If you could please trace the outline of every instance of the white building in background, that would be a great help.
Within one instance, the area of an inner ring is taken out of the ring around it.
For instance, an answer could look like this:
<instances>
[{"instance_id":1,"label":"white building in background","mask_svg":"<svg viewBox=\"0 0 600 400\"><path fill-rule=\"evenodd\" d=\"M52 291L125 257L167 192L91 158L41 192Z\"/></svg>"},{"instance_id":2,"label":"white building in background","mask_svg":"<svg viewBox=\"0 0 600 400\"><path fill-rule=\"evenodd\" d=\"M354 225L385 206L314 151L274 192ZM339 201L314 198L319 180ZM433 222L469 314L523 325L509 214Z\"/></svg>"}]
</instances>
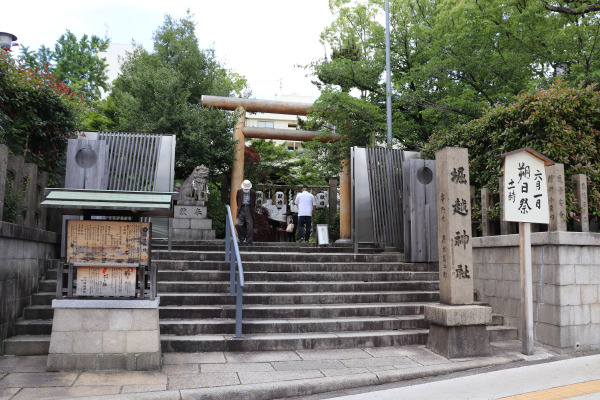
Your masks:
<instances>
[{"instance_id":1,"label":"white building in background","mask_svg":"<svg viewBox=\"0 0 600 400\"><path fill-rule=\"evenodd\" d=\"M246 127L259 127L279 129L285 129L296 130L298 123L298 117L305 120L304 116L263 113L246 113ZM286 95L281 96L281 101L305 103L312 103L312 97L310 96ZM298 141L272 140L278 145L285 144L288 150L302 150L302 142Z\"/></svg>"},{"instance_id":2,"label":"white building in background","mask_svg":"<svg viewBox=\"0 0 600 400\"><path fill-rule=\"evenodd\" d=\"M106 59L107 67L108 84L112 86L112 82L120 75L120 67L128 52L132 53L136 45L130 44L124 44L110 43L107 51L98 53L98 57ZM101 98L106 98L110 92L104 92L101 88Z\"/></svg>"}]
</instances>

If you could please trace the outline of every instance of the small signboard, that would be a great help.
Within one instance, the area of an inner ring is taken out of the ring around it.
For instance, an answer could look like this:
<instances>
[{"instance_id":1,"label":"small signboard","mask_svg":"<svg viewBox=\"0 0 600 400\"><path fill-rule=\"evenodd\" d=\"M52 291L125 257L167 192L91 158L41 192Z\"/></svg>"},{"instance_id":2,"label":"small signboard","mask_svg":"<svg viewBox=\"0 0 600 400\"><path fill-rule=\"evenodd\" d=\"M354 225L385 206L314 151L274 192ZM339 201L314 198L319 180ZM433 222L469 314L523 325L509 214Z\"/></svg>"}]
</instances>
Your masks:
<instances>
[{"instance_id":1,"label":"small signboard","mask_svg":"<svg viewBox=\"0 0 600 400\"><path fill-rule=\"evenodd\" d=\"M325 224L318 224L317 227L317 233L318 245L329 244L328 231L328 226Z\"/></svg>"},{"instance_id":2,"label":"small signboard","mask_svg":"<svg viewBox=\"0 0 600 400\"><path fill-rule=\"evenodd\" d=\"M525 148L501 155L504 159L504 221L538 223L549 224L549 208L547 184L545 165L553 165L553 162L541 154L529 148Z\"/></svg>"},{"instance_id":3,"label":"small signboard","mask_svg":"<svg viewBox=\"0 0 600 400\"><path fill-rule=\"evenodd\" d=\"M137 263L148 265L149 261L150 229L149 223L93 220L69 220L67 228L67 247L66 252L67 262L76 263L80 262L101 264L109 262L124 263Z\"/></svg>"},{"instance_id":4,"label":"small signboard","mask_svg":"<svg viewBox=\"0 0 600 400\"><path fill-rule=\"evenodd\" d=\"M136 272L136 268L126 267L85 267L79 266L77 269L77 277L76 296L88 296L101 297L105 296L126 297L135 297Z\"/></svg>"}]
</instances>

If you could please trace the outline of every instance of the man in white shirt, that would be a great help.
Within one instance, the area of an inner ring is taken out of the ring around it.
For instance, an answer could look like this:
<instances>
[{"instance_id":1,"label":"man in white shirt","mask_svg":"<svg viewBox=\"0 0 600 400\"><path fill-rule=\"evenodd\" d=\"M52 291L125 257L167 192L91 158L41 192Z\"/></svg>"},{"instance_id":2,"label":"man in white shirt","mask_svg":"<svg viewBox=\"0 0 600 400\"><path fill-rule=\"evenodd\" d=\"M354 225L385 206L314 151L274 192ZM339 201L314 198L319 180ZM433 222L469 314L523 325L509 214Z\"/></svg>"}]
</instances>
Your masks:
<instances>
[{"instance_id":1,"label":"man in white shirt","mask_svg":"<svg viewBox=\"0 0 600 400\"><path fill-rule=\"evenodd\" d=\"M294 202L298 207L298 238L300 242L304 239L305 243L309 241L311 230L312 217L314 217L316 209L316 201L314 196L308 191L308 187L304 185L301 192L297 196ZM305 235L304 233L304 225L306 225Z\"/></svg>"}]
</instances>

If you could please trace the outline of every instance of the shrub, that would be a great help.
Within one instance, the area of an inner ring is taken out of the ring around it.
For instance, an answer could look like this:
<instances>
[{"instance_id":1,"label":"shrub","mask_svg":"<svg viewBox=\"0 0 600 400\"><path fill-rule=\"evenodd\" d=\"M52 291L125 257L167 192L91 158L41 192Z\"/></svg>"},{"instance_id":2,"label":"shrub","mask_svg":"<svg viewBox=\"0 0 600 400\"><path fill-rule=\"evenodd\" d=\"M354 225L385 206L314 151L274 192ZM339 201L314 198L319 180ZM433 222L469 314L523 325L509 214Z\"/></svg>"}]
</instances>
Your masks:
<instances>
[{"instance_id":1,"label":"shrub","mask_svg":"<svg viewBox=\"0 0 600 400\"><path fill-rule=\"evenodd\" d=\"M45 70L27 69L13 60L7 52L0 52L0 143L7 145L11 154L24 156L26 162L35 163L41 169L51 173L51 179L55 179L59 171L61 157L66 151L68 139L73 138L83 109L83 100L72 91L62 82L55 80L55 76Z\"/></svg>"},{"instance_id":2,"label":"shrub","mask_svg":"<svg viewBox=\"0 0 600 400\"><path fill-rule=\"evenodd\" d=\"M596 217L600 217L600 191L596 185L600 185L599 151L600 147L600 95L593 86L572 88L566 86L559 80L546 90L519 95L511 105L492 108L483 117L458 127L450 132L435 132L424 147L424 154L433 157L433 152L448 146L469 148L470 175L472 184L479 188L484 187L497 191L502 174L503 161L495 156L524 147L531 147L556 162L564 164L566 178L574 174L586 174L588 182L589 213ZM566 185L568 219L572 220L578 208L570 187Z\"/></svg>"}]
</instances>

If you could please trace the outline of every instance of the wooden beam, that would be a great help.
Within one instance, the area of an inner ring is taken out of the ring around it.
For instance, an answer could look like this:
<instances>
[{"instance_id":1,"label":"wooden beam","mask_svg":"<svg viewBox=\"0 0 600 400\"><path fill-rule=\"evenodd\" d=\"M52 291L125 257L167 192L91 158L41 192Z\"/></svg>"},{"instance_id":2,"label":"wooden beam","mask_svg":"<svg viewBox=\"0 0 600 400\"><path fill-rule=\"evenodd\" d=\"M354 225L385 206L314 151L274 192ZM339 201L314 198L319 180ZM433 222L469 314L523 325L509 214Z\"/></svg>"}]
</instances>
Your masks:
<instances>
[{"instance_id":1,"label":"wooden beam","mask_svg":"<svg viewBox=\"0 0 600 400\"><path fill-rule=\"evenodd\" d=\"M215 96L208 96L204 95L202 98L202 107L211 107L219 109L235 111L238 107L242 107L249 112L254 112L271 113L293 115L306 115L308 110L312 105L312 103L307 103L280 101L265 100L238 98L234 98Z\"/></svg>"},{"instance_id":2,"label":"wooden beam","mask_svg":"<svg viewBox=\"0 0 600 400\"><path fill-rule=\"evenodd\" d=\"M242 131L246 139L247 138L272 139L294 141L301 141L303 142L310 141L319 136L322 132L285 129L264 128L250 127L244 127ZM339 140L338 135L334 134L333 135L325 136L319 139L322 143L327 143Z\"/></svg>"}]
</instances>

